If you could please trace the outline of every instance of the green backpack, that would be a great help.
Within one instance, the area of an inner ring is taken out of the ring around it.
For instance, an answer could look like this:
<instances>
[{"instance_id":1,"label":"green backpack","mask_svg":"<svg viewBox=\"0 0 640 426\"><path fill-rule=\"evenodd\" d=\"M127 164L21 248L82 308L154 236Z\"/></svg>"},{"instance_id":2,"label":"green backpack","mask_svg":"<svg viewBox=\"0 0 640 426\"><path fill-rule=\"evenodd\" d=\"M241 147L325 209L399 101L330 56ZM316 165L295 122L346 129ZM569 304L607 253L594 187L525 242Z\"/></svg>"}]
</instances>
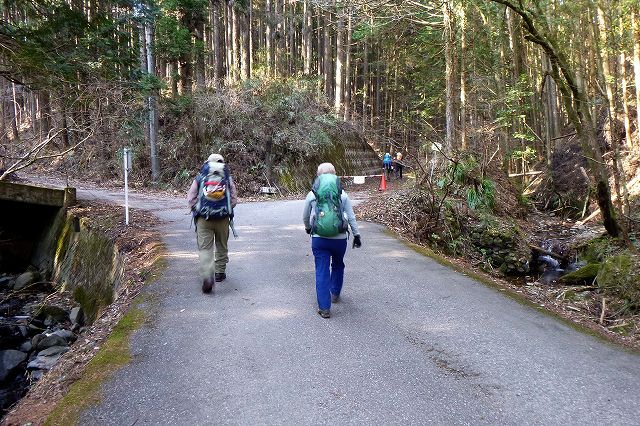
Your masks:
<instances>
[{"instance_id":1,"label":"green backpack","mask_svg":"<svg viewBox=\"0 0 640 426\"><path fill-rule=\"evenodd\" d=\"M335 175L331 174L323 174L317 177L312 187L312 191L316 198L315 209L315 220L312 226L312 233L316 234L323 237L333 237L341 233L347 232L347 225L344 219L344 213L341 199L342 189L339 178Z\"/></svg>"}]
</instances>

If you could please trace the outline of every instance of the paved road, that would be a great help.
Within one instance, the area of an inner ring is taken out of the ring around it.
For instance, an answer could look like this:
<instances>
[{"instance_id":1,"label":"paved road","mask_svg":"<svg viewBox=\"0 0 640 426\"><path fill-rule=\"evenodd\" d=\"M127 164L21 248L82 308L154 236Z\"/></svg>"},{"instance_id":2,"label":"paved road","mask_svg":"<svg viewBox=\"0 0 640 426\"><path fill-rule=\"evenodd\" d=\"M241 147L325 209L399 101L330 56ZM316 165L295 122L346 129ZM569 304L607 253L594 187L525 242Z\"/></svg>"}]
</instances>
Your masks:
<instances>
[{"instance_id":1,"label":"paved road","mask_svg":"<svg viewBox=\"0 0 640 426\"><path fill-rule=\"evenodd\" d=\"M231 241L227 281L218 285L213 296L200 293L194 235L180 200L172 200L159 207L139 198L133 205L152 208L165 222L162 226L168 250L168 267L164 276L147 290L160 296L161 306L152 323L135 334L131 341L135 360L104 385L104 402L83 414L80 424L103 425L198 425L397 424L630 425L640 423L640 356L629 353L578 332L555 319L516 302L498 292L415 253L387 234L377 225L362 222L363 248L346 252L347 267L342 302L333 306L331 320L316 315L313 264L309 239L300 223L302 201L242 204L236 209L239 238ZM80 197L93 197L92 193L80 192Z\"/></svg>"}]
</instances>

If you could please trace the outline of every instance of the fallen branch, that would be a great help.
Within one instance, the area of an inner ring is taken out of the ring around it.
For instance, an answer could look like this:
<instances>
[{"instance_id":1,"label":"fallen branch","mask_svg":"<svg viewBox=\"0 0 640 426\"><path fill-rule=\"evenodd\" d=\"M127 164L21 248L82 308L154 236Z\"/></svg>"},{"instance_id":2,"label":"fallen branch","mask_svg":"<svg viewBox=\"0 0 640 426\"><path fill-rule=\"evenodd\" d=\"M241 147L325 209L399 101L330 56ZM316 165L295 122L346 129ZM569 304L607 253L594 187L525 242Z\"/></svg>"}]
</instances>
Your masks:
<instances>
[{"instance_id":1,"label":"fallen branch","mask_svg":"<svg viewBox=\"0 0 640 426\"><path fill-rule=\"evenodd\" d=\"M537 246L533 245L530 244L529 247L533 250L552 257L558 259L565 261L566 261L570 260L566 257L553 252L549 251Z\"/></svg>"},{"instance_id":2,"label":"fallen branch","mask_svg":"<svg viewBox=\"0 0 640 426\"><path fill-rule=\"evenodd\" d=\"M538 175L543 173L543 171L533 171L529 172L509 174L508 177L516 177L523 176Z\"/></svg>"},{"instance_id":3,"label":"fallen branch","mask_svg":"<svg viewBox=\"0 0 640 426\"><path fill-rule=\"evenodd\" d=\"M599 319L599 323L602 325L604 320L606 308L606 300L603 296L602 301L602 305L601 314Z\"/></svg>"},{"instance_id":4,"label":"fallen branch","mask_svg":"<svg viewBox=\"0 0 640 426\"><path fill-rule=\"evenodd\" d=\"M613 325L606 328L610 330L613 329L623 327L629 325L629 323L625 322L621 324Z\"/></svg>"}]
</instances>

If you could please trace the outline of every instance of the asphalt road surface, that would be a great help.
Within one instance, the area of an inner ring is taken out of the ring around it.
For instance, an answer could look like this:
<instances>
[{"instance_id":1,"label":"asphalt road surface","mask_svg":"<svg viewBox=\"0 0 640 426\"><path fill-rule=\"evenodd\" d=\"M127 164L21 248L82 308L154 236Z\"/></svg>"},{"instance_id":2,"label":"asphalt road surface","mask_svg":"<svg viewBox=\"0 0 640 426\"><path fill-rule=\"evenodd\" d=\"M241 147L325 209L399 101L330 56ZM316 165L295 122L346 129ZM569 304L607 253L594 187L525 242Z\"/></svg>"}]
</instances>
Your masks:
<instances>
[{"instance_id":1,"label":"asphalt road surface","mask_svg":"<svg viewBox=\"0 0 640 426\"><path fill-rule=\"evenodd\" d=\"M151 322L133 335L131 344L134 360L103 386L104 401L82 414L80 425L313 425L373 424L396 425L427 424L458 425L636 425L640 424L640 357L579 332L560 321L416 253L371 223L360 223L363 247L347 250L345 280L341 302L332 306L332 318L323 320L316 312L313 257L301 220L302 200L240 204L236 210L237 239L230 238L230 259L226 281L217 285L212 295L201 294L194 232L182 198L161 202L133 196L132 205L150 209L165 222L161 227L167 247L167 268L161 279L146 289L160 298ZM109 195L80 191L79 197L106 199Z\"/></svg>"}]
</instances>

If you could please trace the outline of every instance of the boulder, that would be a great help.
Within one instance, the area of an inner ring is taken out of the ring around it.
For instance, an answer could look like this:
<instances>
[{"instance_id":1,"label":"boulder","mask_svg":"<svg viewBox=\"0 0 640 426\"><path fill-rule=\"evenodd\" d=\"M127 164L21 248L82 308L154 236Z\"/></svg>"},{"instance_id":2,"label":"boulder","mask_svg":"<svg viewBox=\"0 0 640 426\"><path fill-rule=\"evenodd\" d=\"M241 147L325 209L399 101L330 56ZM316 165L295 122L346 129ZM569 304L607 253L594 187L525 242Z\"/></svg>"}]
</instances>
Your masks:
<instances>
[{"instance_id":1,"label":"boulder","mask_svg":"<svg viewBox=\"0 0 640 426\"><path fill-rule=\"evenodd\" d=\"M4 277L0 277L0 289L5 289L13 288L15 284L15 279L11 276L2 276Z\"/></svg>"},{"instance_id":2,"label":"boulder","mask_svg":"<svg viewBox=\"0 0 640 426\"><path fill-rule=\"evenodd\" d=\"M53 332L52 335L55 335L63 338L69 343L70 343L76 340L76 335L72 332L68 330L64 329L60 329Z\"/></svg>"},{"instance_id":3,"label":"boulder","mask_svg":"<svg viewBox=\"0 0 640 426\"><path fill-rule=\"evenodd\" d=\"M569 273L561 277L561 281L568 284L582 284L586 283L591 284L597 275L600 268L600 264L595 263L591 263L575 271Z\"/></svg>"},{"instance_id":4,"label":"boulder","mask_svg":"<svg viewBox=\"0 0 640 426\"><path fill-rule=\"evenodd\" d=\"M24 273L17 277L13 286L14 290L20 290L29 285L33 283L39 281L40 277L38 273L33 271L29 271Z\"/></svg>"},{"instance_id":5,"label":"boulder","mask_svg":"<svg viewBox=\"0 0 640 426\"><path fill-rule=\"evenodd\" d=\"M33 347L32 343L28 340L21 344L19 348L20 351L23 352L27 353L31 351Z\"/></svg>"},{"instance_id":6,"label":"boulder","mask_svg":"<svg viewBox=\"0 0 640 426\"><path fill-rule=\"evenodd\" d=\"M57 322L63 322L67 320L70 314L63 308L53 305L43 305L36 309L38 319L45 319L45 324L46 326L47 320Z\"/></svg>"},{"instance_id":7,"label":"boulder","mask_svg":"<svg viewBox=\"0 0 640 426\"><path fill-rule=\"evenodd\" d=\"M22 362L27 358L27 354L23 352L16 350L8 349L10 350L6 350L0 351L0 381L4 381L12 370L14 369Z\"/></svg>"},{"instance_id":8,"label":"boulder","mask_svg":"<svg viewBox=\"0 0 640 426\"><path fill-rule=\"evenodd\" d=\"M27 367L28 369L47 370L51 369L57 362L61 356L61 353L56 355L46 356L38 356L33 360L28 363Z\"/></svg>"},{"instance_id":9,"label":"boulder","mask_svg":"<svg viewBox=\"0 0 640 426\"><path fill-rule=\"evenodd\" d=\"M38 357L42 356L47 357L57 355L61 355L67 352L70 348L66 346L53 346L41 351L38 353Z\"/></svg>"},{"instance_id":10,"label":"boulder","mask_svg":"<svg viewBox=\"0 0 640 426\"><path fill-rule=\"evenodd\" d=\"M12 324L0 324L0 349L13 349L24 340L24 336L22 334L19 326Z\"/></svg>"},{"instance_id":11,"label":"boulder","mask_svg":"<svg viewBox=\"0 0 640 426\"><path fill-rule=\"evenodd\" d=\"M34 346L36 350L42 350L54 346L67 346L67 342L65 338L53 334L40 339Z\"/></svg>"},{"instance_id":12,"label":"boulder","mask_svg":"<svg viewBox=\"0 0 640 426\"><path fill-rule=\"evenodd\" d=\"M69 318L72 323L72 324L76 324L83 325L84 321L84 313L82 309L83 308L79 306L72 308Z\"/></svg>"}]
</instances>

